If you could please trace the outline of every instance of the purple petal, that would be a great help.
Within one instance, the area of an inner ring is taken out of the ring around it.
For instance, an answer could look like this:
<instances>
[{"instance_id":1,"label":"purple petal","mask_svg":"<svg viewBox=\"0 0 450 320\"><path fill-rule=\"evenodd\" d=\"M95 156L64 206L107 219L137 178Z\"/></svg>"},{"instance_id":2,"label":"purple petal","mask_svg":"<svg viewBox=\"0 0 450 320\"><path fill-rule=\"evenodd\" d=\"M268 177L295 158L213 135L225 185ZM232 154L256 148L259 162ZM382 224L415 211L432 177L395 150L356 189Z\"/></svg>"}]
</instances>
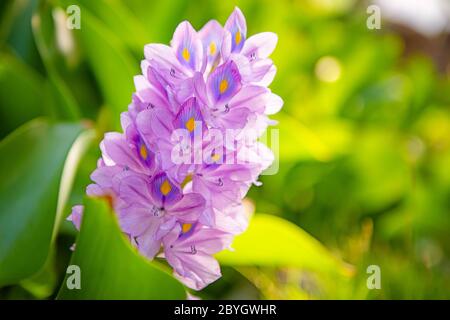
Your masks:
<instances>
[{"instance_id":1,"label":"purple petal","mask_svg":"<svg viewBox=\"0 0 450 320\"><path fill-rule=\"evenodd\" d=\"M171 134L174 129L172 125L173 117L172 113L168 110L163 108L156 108L143 111L139 113L136 119L136 125L138 130L143 137L144 141L151 145L161 138L165 139L169 139Z\"/></svg>"},{"instance_id":2,"label":"purple petal","mask_svg":"<svg viewBox=\"0 0 450 320\"><path fill-rule=\"evenodd\" d=\"M245 18L243 14L239 8L235 7L234 11L230 15L225 24L225 29L231 33L232 38L232 42L231 51L234 52L240 52L244 44L246 37L247 30Z\"/></svg>"},{"instance_id":3,"label":"purple petal","mask_svg":"<svg viewBox=\"0 0 450 320\"><path fill-rule=\"evenodd\" d=\"M145 172L146 169L141 162L136 151L126 140L124 135L118 133L114 133L106 133L103 142L104 154L108 159L112 160L113 164L120 165L118 166L128 167L140 172Z\"/></svg>"},{"instance_id":4,"label":"purple petal","mask_svg":"<svg viewBox=\"0 0 450 320\"><path fill-rule=\"evenodd\" d=\"M158 73L166 79L169 83L173 85L177 84L181 80L183 80L191 76L191 70L183 65L179 62L174 51L171 47L161 44L149 44L145 46L144 51L146 59L151 67L158 71Z\"/></svg>"},{"instance_id":5,"label":"purple petal","mask_svg":"<svg viewBox=\"0 0 450 320\"><path fill-rule=\"evenodd\" d=\"M145 208L152 208L155 203L152 203L152 199L150 194L148 178L147 176L129 172L125 172L119 177L118 175L116 184L118 185L117 190L118 188L119 197L127 203L135 205L136 207Z\"/></svg>"},{"instance_id":6,"label":"purple petal","mask_svg":"<svg viewBox=\"0 0 450 320\"><path fill-rule=\"evenodd\" d=\"M143 255L152 260L159 250L161 246L161 240L157 238L157 233L161 223L161 219L154 219L150 220L149 224L146 230L140 236L136 237L136 241L138 245L139 250Z\"/></svg>"},{"instance_id":7,"label":"purple petal","mask_svg":"<svg viewBox=\"0 0 450 320\"><path fill-rule=\"evenodd\" d=\"M209 95L211 99L214 104L225 103L239 91L241 87L241 77L238 69L236 65L233 61L229 61L215 69L209 76L207 82L207 87Z\"/></svg>"},{"instance_id":8,"label":"purple petal","mask_svg":"<svg viewBox=\"0 0 450 320\"><path fill-rule=\"evenodd\" d=\"M191 135L193 135L195 130L196 130L196 126L200 125L200 128L205 125L203 117L199 106L196 98L192 97L187 100L180 108L179 112L176 116L174 122L174 128L182 128L188 130Z\"/></svg>"},{"instance_id":9,"label":"purple petal","mask_svg":"<svg viewBox=\"0 0 450 320\"><path fill-rule=\"evenodd\" d=\"M125 208L121 208L119 211L119 223L122 231L128 234L133 237L138 236L145 232L150 225L153 220L159 220L159 218L154 216L149 208L144 208L140 206L132 205Z\"/></svg>"},{"instance_id":10,"label":"purple petal","mask_svg":"<svg viewBox=\"0 0 450 320\"><path fill-rule=\"evenodd\" d=\"M205 55L206 53L208 64L210 65L214 64L220 58L219 54L222 46L222 42L225 36L224 30L220 24L215 20L210 20L198 33L203 45L203 51Z\"/></svg>"},{"instance_id":11,"label":"purple petal","mask_svg":"<svg viewBox=\"0 0 450 320\"><path fill-rule=\"evenodd\" d=\"M102 166L94 170L90 177L97 185L104 189L111 188L113 187L113 177L123 171L123 169L117 166Z\"/></svg>"},{"instance_id":12,"label":"purple petal","mask_svg":"<svg viewBox=\"0 0 450 320\"><path fill-rule=\"evenodd\" d=\"M231 239L231 235L227 233L217 230L208 228L198 228L188 237L178 237L181 232L181 227L177 227L167 236L163 240L165 256L170 265L174 268L177 277L192 289L199 290L218 279L221 276L219 264L211 255L220 251L229 246Z\"/></svg>"},{"instance_id":13,"label":"purple petal","mask_svg":"<svg viewBox=\"0 0 450 320\"><path fill-rule=\"evenodd\" d=\"M80 231L81 221L82 217L84 208L82 205L76 205L72 207L72 211L70 215L67 218L67 220L72 222L78 231L79 229Z\"/></svg>"},{"instance_id":14,"label":"purple petal","mask_svg":"<svg viewBox=\"0 0 450 320\"><path fill-rule=\"evenodd\" d=\"M152 198L158 206L163 207L172 205L181 199L182 195L179 189L173 182L169 180L168 176L164 173L159 173L154 177L150 183L150 192Z\"/></svg>"},{"instance_id":15,"label":"purple petal","mask_svg":"<svg viewBox=\"0 0 450 320\"><path fill-rule=\"evenodd\" d=\"M202 213L205 207L205 201L203 197L199 194L194 193L190 193L183 196L181 200L175 203L167 209L169 213L178 217L182 221L192 222L196 220Z\"/></svg>"},{"instance_id":16,"label":"purple petal","mask_svg":"<svg viewBox=\"0 0 450 320\"><path fill-rule=\"evenodd\" d=\"M264 32L253 35L246 40L241 53L246 56L251 60L258 59L264 59L271 55L275 48L277 44L278 38L276 34L271 32Z\"/></svg>"},{"instance_id":17,"label":"purple petal","mask_svg":"<svg viewBox=\"0 0 450 320\"><path fill-rule=\"evenodd\" d=\"M194 77L193 78L193 84L194 96L198 99L200 104L203 106L209 105L207 95L206 84L201 73L195 73Z\"/></svg>"}]
</instances>

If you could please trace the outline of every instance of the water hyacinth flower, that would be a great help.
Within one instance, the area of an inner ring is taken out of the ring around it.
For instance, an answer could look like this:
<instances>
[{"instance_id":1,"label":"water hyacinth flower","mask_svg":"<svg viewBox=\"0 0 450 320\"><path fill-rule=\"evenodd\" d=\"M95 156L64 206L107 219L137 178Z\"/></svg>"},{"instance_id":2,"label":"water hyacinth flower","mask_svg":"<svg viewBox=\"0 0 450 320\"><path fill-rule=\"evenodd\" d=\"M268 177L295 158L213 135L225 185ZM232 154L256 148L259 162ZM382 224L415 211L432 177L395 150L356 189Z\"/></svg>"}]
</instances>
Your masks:
<instances>
[{"instance_id":1,"label":"water hyacinth flower","mask_svg":"<svg viewBox=\"0 0 450 320\"><path fill-rule=\"evenodd\" d=\"M272 123L268 116L279 111L284 102L268 88L277 70L269 57L277 44L277 36L269 31L248 37L245 18L240 9L235 8L223 27L215 20L210 21L197 32L187 20L178 25L169 46L162 44L149 44L144 47L145 59L141 64L142 74L135 77L136 90L127 111L121 114L122 133L106 133L100 145L102 153L97 168L91 175L93 182L86 191L89 196L106 197L116 213L122 231L141 254L150 259L163 258L173 268L175 276L192 289L199 290L221 277L220 266L212 255L230 247L234 236L245 231L248 221L241 202L251 186L260 184L257 177L273 162L273 153L257 140ZM76 205L69 218L79 230L83 207Z\"/></svg>"}]
</instances>

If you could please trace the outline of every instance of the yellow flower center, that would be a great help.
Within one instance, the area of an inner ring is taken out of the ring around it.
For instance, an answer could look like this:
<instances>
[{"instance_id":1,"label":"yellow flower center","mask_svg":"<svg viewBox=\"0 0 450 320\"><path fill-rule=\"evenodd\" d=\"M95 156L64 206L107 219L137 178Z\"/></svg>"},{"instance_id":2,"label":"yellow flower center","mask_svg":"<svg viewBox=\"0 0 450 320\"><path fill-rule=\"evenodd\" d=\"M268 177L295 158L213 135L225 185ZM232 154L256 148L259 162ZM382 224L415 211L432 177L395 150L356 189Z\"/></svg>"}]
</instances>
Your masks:
<instances>
[{"instance_id":1,"label":"yellow flower center","mask_svg":"<svg viewBox=\"0 0 450 320\"><path fill-rule=\"evenodd\" d=\"M193 225L189 223L185 223L183 224L182 225L182 232L185 233L189 232L191 230L192 226Z\"/></svg>"},{"instance_id":2,"label":"yellow flower center","mask_svg":"<svg viewBox=\"0 0 450 320\"><path fill-rule=\"evenodd\" d=\"M213 154L211 157L211 159L215 162L219 161L220 159L220 154Z\"/></svg>"},{"instance_id":3,"label":"yellow flower center","mask_svg":"<svg viewBox=\"0 0 450 320\"><path fill-rule=\"evenodd\" d=\"M224 79L220 82L219 86L219 90L222 95L227 89L228 87L228 81L225 79Z\"/></svg>"},{"instance_id":4,"label":"yellow flower center","mask_svg":"<svg viewBox=\"0 0 450 320\"><path fill-rule=\"evenodd\" d=\"M182 56L184 60L188 62L190 59L190 53L188 49L186 48L184 48L182 52Z\"/></svg>"},{"instance_id":5,"label":"yellow flower center","mask_svg":"<svg viewBox=\"0 0 450 320\"><path fill-rule=\"evenodd\" d=\"M191 132L195 129L195 120L192 116L187 122L186 120L185 126L188 131Z\"/></svg>"},{"instance_id":6,"label":"yellow flower center","mask_svg":"<svg viewBox=\"0 0 450 320\"><path fill-rule=\"evenodd\" d=\"M237 45L241 42L242 38L242 36L240 32L241 31L237 31L235 35L235 41Z\"/></svg>"},{"instance_id":7,"label":"yellow flower center","mask_svg":"<svg viewBox=\"0 0 450 320\"><path fill-rule=\"evenodd\" d=\"M209 46L210 55L214 55L216 52L216 48L217 50L215 42L211 42Z\"/></svg>"},{"instance_id":8,"label":"yellow flower center","mask_svg":"<svg viewBox=\"0 0 450 320\"><path fill-rule=\"evenodd\" d=\"M146 147L143 143L140 147L139 152L141 157L145 160L146 160L148 156L148 152Z\"/></svg>"},{"instance_id":9,"label":"yellow flower center","mask_svg":"<svg viewBox=\"0 0 450 320\"><path fill-rule=\"evenodd\" d=\"M165 196L166 195L170 192L172 188L169 182L167 181L169 180L166 180L161 184L160 189L161 193Z\"/></svg>"}]
</instances>

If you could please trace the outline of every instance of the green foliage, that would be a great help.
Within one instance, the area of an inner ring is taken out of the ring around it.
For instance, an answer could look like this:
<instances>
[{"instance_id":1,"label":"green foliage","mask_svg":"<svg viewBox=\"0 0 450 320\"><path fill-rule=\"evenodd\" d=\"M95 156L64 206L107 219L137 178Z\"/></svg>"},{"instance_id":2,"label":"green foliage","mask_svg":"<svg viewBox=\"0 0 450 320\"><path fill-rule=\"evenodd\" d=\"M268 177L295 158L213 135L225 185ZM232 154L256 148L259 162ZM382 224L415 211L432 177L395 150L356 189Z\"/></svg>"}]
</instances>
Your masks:
<instances>
[{"instance_id":1,"label":"green foliage","mask_svg":"<svg viewBox=\"0 0 450 320\"><path fill-rule=\"evenodd\" d=\"M25 125L3 140L0 145L0 151L2 155L0 162L0 173L2 177L0 184L0 285L13 284L36 273L44 264L47 258L50 247L56 216L61 176L69 149L81 131L81 126L76 124L51 124L41 120L36 120ZM77 165L73 164L70 170L75 170Z\"/></svg>"}]
</instances>

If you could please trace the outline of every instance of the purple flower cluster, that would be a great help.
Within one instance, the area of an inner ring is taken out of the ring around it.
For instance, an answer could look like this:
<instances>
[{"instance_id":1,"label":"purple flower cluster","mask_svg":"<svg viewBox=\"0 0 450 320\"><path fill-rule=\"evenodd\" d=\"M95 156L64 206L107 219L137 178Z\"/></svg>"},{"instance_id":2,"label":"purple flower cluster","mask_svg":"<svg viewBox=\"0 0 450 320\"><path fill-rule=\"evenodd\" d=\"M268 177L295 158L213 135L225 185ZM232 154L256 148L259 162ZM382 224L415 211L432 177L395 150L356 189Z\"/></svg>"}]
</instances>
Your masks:
<instances>
[{"instance_id":1,"label":"purple flower cluster","mask_svg":"<svg viewBox=\"0 0 450 320\"><path fill-rule=\"evenodd\" d=\"M135 77L136 90L127 111L121 114L122 133L107 133L100 145L102 156L90 178L95 182L87 187L87 195L107 198L116 212L121 229L140 252L150 259L161 256L173 267L175 276L192 289L199 290L221 277L220 266L212 255L230 246L233 237L246 229L248 221L241 202L252 184L257 184L258 175L273 162L273 152L257 140L273 122L267 117L282 108L283 101L267 88L277 71L269 56L277 44L277 36L267 31L247 38L246 21L241 11L236 7L223 28L216 20L209 21L198 33L186 20L177 26L170 45L150 44L145 46L145 59L141 64L143 74ZM79 229L83 206L75 206L69 218Z\"/></svg>"}]
</instances>

